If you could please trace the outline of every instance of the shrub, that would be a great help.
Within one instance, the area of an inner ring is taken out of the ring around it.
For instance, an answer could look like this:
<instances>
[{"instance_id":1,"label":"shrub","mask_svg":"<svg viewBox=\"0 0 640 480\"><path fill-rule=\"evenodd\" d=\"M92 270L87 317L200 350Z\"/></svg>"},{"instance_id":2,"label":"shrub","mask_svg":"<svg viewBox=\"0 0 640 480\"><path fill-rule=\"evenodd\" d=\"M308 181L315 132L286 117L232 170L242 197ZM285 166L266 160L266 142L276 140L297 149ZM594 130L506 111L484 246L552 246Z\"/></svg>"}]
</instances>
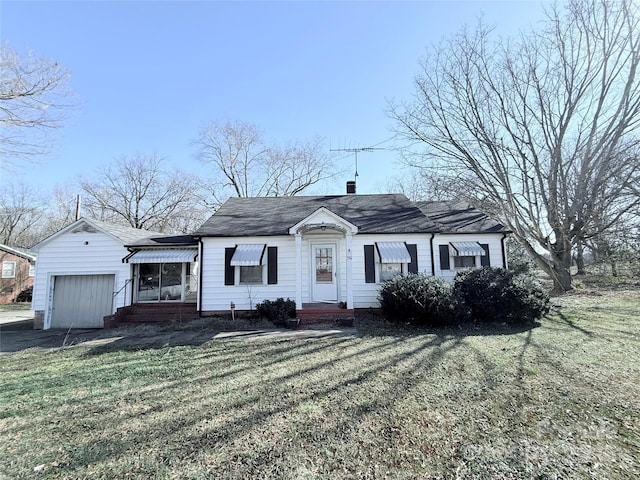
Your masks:
<instances>
[{"instance_id":1,"label":"shrub","mask_svg":"<svg viewBox=\"0 0 640 480\"><path fill-rule=\"evenodd\" d=\"M27 288L23 290L16 296L15 301L16 302L30 302L32 301L32 297L33 287L27 287Z\"/></svg>"},{"instance_id":2,"label":"shrub","mask_svg":"<svg viewBox=\"0 0 640 480\"><path fill-rule=\"evenodd\" d=\"M260 316L272 322L277 326L286 326L289 318L296 318L296 305L295 301L290 299L279 298L273 301L266 300L256 305L256 310Z\"/></svg>"},{"instance_id":3,"label":"shrub","mask_svg":"<svg viewBox=\"0 0 640 480\"><path fill-rule=\"evenodd\" d=\"M501 268L485 267L485 268L469 270L457 273L454 283L454 295L465 304L474 320L482 322L528 323L540 318L549 312L550 306L549 296L531 275L519 274Z\"/></svg>"},{"instance_id":4,"label":"shrub","mask_svg":"<svg viewBox=\"0 0 640 480\"><path fill-rule=\"evenodd\" d=\"M412 274L405 276L397 276L383 284L378 297L383 314L388 320L396 322L409 322L416 325L435 326L455 323L457 319L457 304L452 294L452 286L443 279L423 274Z\"/></svg>"}]
</instances>

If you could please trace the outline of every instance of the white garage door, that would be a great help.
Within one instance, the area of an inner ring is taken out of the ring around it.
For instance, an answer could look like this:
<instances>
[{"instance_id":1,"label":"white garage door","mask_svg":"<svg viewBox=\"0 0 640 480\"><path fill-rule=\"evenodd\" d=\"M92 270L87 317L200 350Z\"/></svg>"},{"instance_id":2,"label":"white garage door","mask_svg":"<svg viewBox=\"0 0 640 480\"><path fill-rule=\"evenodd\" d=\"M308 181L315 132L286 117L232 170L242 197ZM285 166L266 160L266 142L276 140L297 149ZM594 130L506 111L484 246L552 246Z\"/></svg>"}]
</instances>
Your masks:
<instances>
[{"instance_id":1,"label":"white garage door","mask_svg":"<svg viewBox=\"0 0 640 480\"><path fill-rule=\"evenodd\" d=\"M76 276L55 276L54 283L53 306L51 321L51 328L104 328L103 317L112 313L114 279L114 275L78 275Z\"/></svg>"}]
</instances>

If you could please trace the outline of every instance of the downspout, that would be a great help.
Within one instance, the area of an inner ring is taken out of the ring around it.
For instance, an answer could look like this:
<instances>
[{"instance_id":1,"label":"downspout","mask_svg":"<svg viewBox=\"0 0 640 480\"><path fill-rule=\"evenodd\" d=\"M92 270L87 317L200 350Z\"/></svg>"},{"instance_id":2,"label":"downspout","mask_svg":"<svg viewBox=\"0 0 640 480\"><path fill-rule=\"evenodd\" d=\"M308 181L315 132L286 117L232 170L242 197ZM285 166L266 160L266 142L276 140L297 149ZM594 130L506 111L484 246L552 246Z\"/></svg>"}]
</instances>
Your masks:
<instances>
[{"instance_id":1,"label":"downspout","mask_svg":"<svg viewBox=\"0 0 640 480\"><path fill-rule=\"evenodd\" d=\"M508 233L504 233L502 239L501 238L502 258L503 268L506 269L508 268L507 265L506 250L505 241L507 237Z\"/></svg>"},{"instance_id":2,"label":"downspout","mask_svg":"<svg viewBox=\"0 0 640 480\"><path fill-rule=\"evenodd\" d=\"M433 246L433 241L435 236L435 232L431 234L430 243L430 248L431 262L432 272L432 276L435 276L435 262Z\"/></svg>"},{"instance_id":3,"label":"downspout","mask_svg":"<svg viewBox=\"0 0 640 480\"><path fill-rule=\"evenodd\" d=\"M198 316L202 318L202 300L203 268L203 244L201 238L202 237L198 237L198 253L199 267L198 284L197 307Z\"/></svg>"}]
</instances>

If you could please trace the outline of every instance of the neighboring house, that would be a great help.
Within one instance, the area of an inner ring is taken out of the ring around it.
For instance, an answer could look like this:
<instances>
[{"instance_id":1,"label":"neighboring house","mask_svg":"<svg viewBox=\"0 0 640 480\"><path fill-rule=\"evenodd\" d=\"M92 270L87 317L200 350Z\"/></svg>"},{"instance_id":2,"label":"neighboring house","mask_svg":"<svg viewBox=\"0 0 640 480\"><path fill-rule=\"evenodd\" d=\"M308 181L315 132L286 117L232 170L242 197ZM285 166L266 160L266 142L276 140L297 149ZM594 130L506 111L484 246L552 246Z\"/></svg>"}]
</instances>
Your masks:
<instances>
[{"instance_id":1,"label":"neighboring house","mask_svg":"<svg viewBox=\"0 0 640 480\"><path fill-rule=\"evenodd\" d=\"M21 249L0 244L0 265L1 269L0 282L0 304L4 304L14 302L19 293L32 286L34 280L36 259L36 255L27 250Z\"/></svg>"},{"instance_id":2,"label":"neighboring house","mask_svg":"<svg viewBox=\"0 0 640 480\"><path fill-rule=\"evenodd\" d=\"M413 202L399 194L249 198L231 198L192 235L168 236L81 219L38 244L38 267L33 303L37 328L104 326L103 317L114 314L119 307L162 309L176 308L202 315L229 311L232 303L237 310L253 310L257 303L282 297L295 300L300 313L311 311L319 305L343 305L347 310L378 307L378 292L383 281L399 274L421 273L452 279L458 270L482 265L507 266L504 241L508 232L504 227L466 204L451 202Z\"/></svg>"}]
</instances>

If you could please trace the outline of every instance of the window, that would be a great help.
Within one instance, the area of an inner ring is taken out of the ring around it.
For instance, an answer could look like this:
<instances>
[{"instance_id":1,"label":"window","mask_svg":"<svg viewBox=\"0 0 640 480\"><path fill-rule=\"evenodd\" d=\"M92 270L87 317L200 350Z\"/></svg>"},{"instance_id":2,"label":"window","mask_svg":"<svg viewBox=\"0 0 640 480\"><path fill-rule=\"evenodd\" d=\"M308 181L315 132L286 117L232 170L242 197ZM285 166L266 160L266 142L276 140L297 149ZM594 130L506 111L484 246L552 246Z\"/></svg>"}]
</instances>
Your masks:
<instances>
[{"instance_id":1,"label":"window","mask_svg":"<svg viewBox=\"0 0 640 480\"><path fill-rule=\"evenodd\" d=\"M315 279L316 283L333 283L333 249L321 247L315 249L315 267L316 265Z\"/></svg>"},{"instance_id":2,"label":"window","mask_svg":"<svg viewBox=\"0 0 640 480\"><path fill-rule=\"evenodd\" d=\"M391 279L398 275L402 274L402 263L383 263L380 267L380 281L383 282Z\"/></svg>"},{"instance_id":3,"label":"window","mask_svg":"<svg viewBox=\"0 0 640 480\"><path fill-rule=\"evenodd\" d=\"M35 264L31 264L30 263L29 268L28 276L31 277L35 276Z\"/></svg>"},{"instance_id":4,"label":"window","mask_svg":"<svg viewBox=\"0 0 640 480\"><path fill-rule=\"evenodd\" d=\"M262 284L262 271L263 269L261 265L255 266L240 266L240 278L239 280L240 284Z\"/></svg>"},{"instance_id":5,"label":"window","mask_svg":"<svg viewBox=\"0 0 640 480\"><path fill-rule=\"evenodd\" d=\"M364 245L364 270L366 283L376 283L376 277L378 282L383 282L392 278L400 274L414 273L418 273L417 252L417 245L403 242L377 242L376 244L370 245Z\"/></svg>"},{"instance_id":6,"label":"window","mask_svg":"<svg viewBox=\"0 0 640 480\"><path fill-rule=\"evenodd\" d=\"M268 247L264 244L243 244L232 247L225 248L225 259L224 284L229 286L245 284L265 284L265 278L268 285L277 284L278 269L277 260L277 247L272 246Z\"/></svg>"},{"instance_id":7,"label":"window","mask_svg":"<svg viewBox=\"0 0 640 480\"><path fill-rule=\"evenodd\" d=\"M3 261L2 266L2 278L15 278L16 274L16 262L14 261Z\"/></svg>"},{"instance_id":8,"label":"window","mask_svg":"<svg viewBox=\"0 0 640 480\"><path fill-rule=\"evenodd\" d=\"M197 294L197 263L192 262L188 263L143 263L137 264L137 274L138 272L136 299L137 302L160 301L174 301L195 302Z\"/></svg>"},{"instance_id":9,"label":"window","mask_svg":"<svg viewBox=\"0 0 640 480\"><path fill-rule=\"evenodd\" d=\"M453 256L455 269L471 268L475 268L475 256Z\"/></svg>"}]
</instances>

